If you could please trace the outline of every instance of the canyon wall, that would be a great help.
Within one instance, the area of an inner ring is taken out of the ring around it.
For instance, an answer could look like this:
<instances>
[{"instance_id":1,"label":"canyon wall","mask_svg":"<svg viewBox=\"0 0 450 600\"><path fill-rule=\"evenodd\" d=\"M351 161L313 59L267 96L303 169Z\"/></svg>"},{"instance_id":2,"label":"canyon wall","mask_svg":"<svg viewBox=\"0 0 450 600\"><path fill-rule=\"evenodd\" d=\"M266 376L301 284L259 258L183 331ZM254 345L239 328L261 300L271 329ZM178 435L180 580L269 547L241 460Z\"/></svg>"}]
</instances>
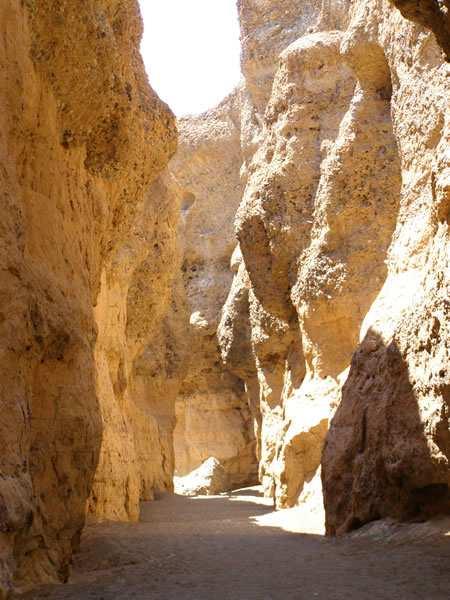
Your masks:
<instances>
[{"instance_id":1,"label":"canyon wall","mask_svg":"<svg viewBox=\"0 0 450 600\"><path fill-rule=\"evenodd\" d=\"M415 17L411 23L387 0L368 0L285 3L242 0L240 5L245 83L241 113L244 194L234 223L238 241L234 277L218 331L223 358L230 369L239 371L260 413L258 428L261 481L267 495L272 495L279 507L292 506L306 499L319 503L321 465L328 534L343 532L379 517L405 518L449 510L449 344L448 340L449 82L445 51L435 24ZM449 19L444 9L438 18ZM269 27L266 14L274 15Z\"/></svg>"},{"instance_id":2,"label":"canyon wall","mask_svg":"<svg viewBox=\"0 0 450 600\"><path fill-rule=\"evenodd\" d=\"M170 202L166 198L164 178L153 184L165 167L177 144L174 117L148 86L139 50L141 23L136 1L96 1L4 0L0 7L0 66L2 81L0 89L0 187L2 196L1 243L1 401L0 434L2 453L0 460L0 598L14 587L67 578L72 551L77 548L88 505L91 515L113 518L137 518L139 497L150 497L154 489L171 488L173 457L170 432L173 427L178 344L173 341L178 332L176 282L172 274L179 256L175 240L178 214L176 189Z\"/></svg>"},{"instance_id":3,"label":"canyon wall","mask_svg":"<svg viewBox=\"0 0 450 600\"><path fill-rule=\"evenodd\" d=\"M253 423L243 380L222 364L216 333L222 306L225 301L232 278L229 266L235 243L233 220L242 195L240 172L241 161L240 144L240 90L238 89L217 107L198 116L179 119L179 149L170 164L170 171L182 191L179 242L183 255L181 274L185 296L186 320L189 324L186 333L186 343L190 351L186 358L183 382L176 403L176 425L174 436L176 481L181 492L191 489L189 474L210 458L217 459L227 474L221 480L221 487L228 489L256 481L257 469Z\"/></svg>"},{"instance_id":4,"label":"canyon wall","mask_svg":"<svg viewBox=\"0 0 450 600\"><path fill-rule=\"evenodd\" d=\"M256 437L260 481L280 508L307 501L320 506L322 464L328 532L344 531L379 516L405 516L448 508L448 403L446 399L448 346L444 334L446 314L444 274L447 267L446 201L448 95L445 34L449 23L446 8L430 1L424 11L411 1L324 0L320 2L242 0L238 3L241 28L243 84L238 94L213 111L181 123L181 150L171 169L185 190L183 214L185 243L184 277L191 331L189 341L192 357L177 405L176 451L181 475L209 456L234 454L241 443L234 435L242 431L242 415L230 421L230 384L234 381L235 408L248 404ZM418 361L418 349L402 349L403 376L413 388L407 419L400 424L387 412L397 411L397 420L409 401L397 399L397 383L387 367L375 366L373 350L364 358L364 348L397 347L402 321L421 311L425 322L435 309L440 313L434 358L422 357L415 369L405 359ZM231 275L225 271L233 242L229 223L241 189L244 194L235 218L236 245L231 259L232 284L221 314L218 308ZM426 292L436 309L425 307L424 282L437 289ZM217 360L215 333L218 337L223 366ZM406 474L416 468L424 473L409 480ZM440 376L431 384L430 364ZM381 434L391 421L394 433ZM401 405L388 410L394 398Z\"/></svg>"},{"instance_id":5,"label":"canyon wall","mask_svg":"<svg viewBox=\"0 0 450 600\"><path fill-rule=\"evenodd\" d=\"M213 456L226 472L226 485L239 485L254 480L257 456L263 489L282 508L307 500L319 504L322 478L328 534L342 533L378 517L424 517L449 510L449 212L450 207L448 2L401 0L240 0L243 85L216 109L180 121L180 150L168 168L178 140L173 116L148 85L138 50L142 25L135 0L22 0L4 0L0 7L0 93L1 285L0 550L0 596L43 581L65 580L86 519L137 519L139 502L171 488L174 469L182 476Z\"/></svg>"},{"instance_id":6,"label":"canyon wall","mask_svg":"<svg viewBox=\"0 0 450 600\"><path fill-rule=\"evenodd\" d=\"M422 27L405 21L399 13L383 2L360 2L353 9L352 20L342 42L341 51L358 79L357 91L363 98L379 88L379 82L367 76L372 73L378 78L383 71L388 85L392 130L401 166L400 187L393 234L385 254L386 274L368 311L363 313L358 346L353 356L339 407L333 419L323 458L323 476L327 532L333 533L346 531L370 520L385 516L400 518L425 517L450 509L449 352L449 225L450 191L449 66L435 36Z\"/></svg>"}]
</instances>

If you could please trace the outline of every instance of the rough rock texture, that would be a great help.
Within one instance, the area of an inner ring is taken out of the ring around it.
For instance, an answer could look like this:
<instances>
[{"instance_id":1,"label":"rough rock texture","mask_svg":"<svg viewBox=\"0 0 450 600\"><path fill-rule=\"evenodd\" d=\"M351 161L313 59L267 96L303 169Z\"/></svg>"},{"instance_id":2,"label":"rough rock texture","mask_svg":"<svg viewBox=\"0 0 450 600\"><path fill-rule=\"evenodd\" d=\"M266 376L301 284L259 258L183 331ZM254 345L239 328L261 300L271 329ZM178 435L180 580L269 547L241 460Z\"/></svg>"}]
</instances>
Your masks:
<instances>
[{"instance_id":1,"label":"rough rock texture","mask_svg":"<svg viewBox=\"0 0 450 600\"><path fill-rule=\"evenodd\" d=\"M72 550L77 547L89 497L91 512L110 517L136 517L140 493L148 497L153 486L170 487L171 466L161 466L161 448L168 446L159 414L164 412L149 404L148 391L141 389L141 400L130 402L127 387L141 385L136 362L149 343L149 326L154 317L160 326L169 312L170 274L152 290L153 314L145 308L145 321L133 328L133 321L143 318L133 292L141 279L145 261L159 260L162 268L173 263L172 226L178 216L168 207L154 207L150 186L175 151L176 137L173 117L148 86L139 52L141 25L136 1L96 1L4 0L0 7L0 106L1 274L0 319L1 334L0 501L0 597L14 586L67 578ZM155 235L144 233L168 247L160 252L141 234L140 214L155 226Z\"/></svg>"},{"instance_id":2,"label":"rough rock texture","mask_svg":"<svg viewBox=\"0 0 450 600\"><path fill-rule=\"evenodd\" d=\"M173 432L175 422L175 399L181 383L186 354L185 343L185 321L183 291L179 277L182 256L177 242L178 232L177 226L180 201L179 191L169 174L165 173L148 189L142 208L138 211L126 242L116 248L104 277L95 312L99 329L96 347L97 387L103 426L101 451L89 501L89 511L94 519L138 520L140 499L152 499L155 492L173 489L172 479L174 469Z\"/></svg>"},{"instance_id":3,"label":"rough rock texture","mask_svg":"<svg viewBox=\"0 0 450 600\"><path fill-rule=\"evenodd\" d=\"M188 326L186 343L189 349L182 386L176 402L176 428L174 434L176 474L184 477L211 456L220 461L228 474L230 484L235 486L256 481L257 466L253 426L243 380L222 365L216 334L221 311L232 277L229 264L235 243L233 221L241 196L240 167L241 163L239 109L240 93L239 89L216 108L199 116L180 119L178 123L180 138L178 151L170 165L170 170L181 190L181 220L179 232L183 255L182 273Z\"/></svg>"},{"instance_id":4,"label":"rough rock texture","mask_svg":"<svg viewBox=\"0 0 450 600\"><path fill-rule=\"evenodd\" d=\"M252 397L252 406L261 408L257 424L260 458L260 476L267 494L275 496L280 507L295 504L304 483L313 477L318 467L332 399L337 387L323 375L317 381L312 370L305 380L306 367L296 311L290 297L296 261L310 239L314 196L320 176L320 165L329 150L329 142L335 135L353 92L354 82L349 69L339 61L339 32L322 33L294 40L325 21L333 27L345 17L345 3L337 3L333 13L328 10L328 4L304 3L280 7L284 19L288 19L291 26L272 30L270 41L266 37L266 23L259 3L241 2L243 33L243 70L246 75L246 94L242 110L243 175L247 182L245 194L237 215L236 230L240 245L235 256L243 255L244 261L239 265L224 311L219 333L223 358L231 368L241 370ZM261 99L252 91L266 89L266 99ZM266 56L264 71L259 68L261 54ZM322 402L314 403L315 392L324 398ZM278 51L291 42L290 46L278 57ZM255 54L256 42L261 50Z\"/></svg>"},{"instance_id":5,"label":"rough rock texture","mask_svg":"<svg viewBox=\"0 0 450 600\"><path fill-rule=\"evenodd\" d=\"M450 0L391 0L393 5L396 6L404 17L429 29L434 33L437 43L441 46L447 61L450 61Z\"/></svg>"},{"instance_id":6,"label":"rough rock texture","mask_svg":"<svg viewBox=\"0 0 450 600\"><path fill-rule=\"evenodd\" d=\"M238 241L235 274L219 328L222 355L230 368L239 370L260 413L258 430L261 478L266 494L274 496L279 507L290 506L306 497L302 493L317 476L325 437L327 441L321 463L328 533L341 532L382 516L407 518L421 512L426 515L449 510L448 292L449 130L449 78L436 27L412 24L385 0L271 3L241 0L240 4L245 82L242 109L242 148L246 186L235 224ZM284 28L268 27L264 17L269 10L281 11ZM446 3L440 3L440 15L446 20Z\"/></svg>"},{"instance_id":7,"label":"rough rock texture","mask_svg":"<svg viewBox=\"0 0 450 600\"><path fill-rule=\"evenodd\" d=\"M433 37L417 26L412 26L380 3L365 2L356 7L342 47L362 85L366 71L367 44L384 50L392 85L391 112L394 133L402 165L402 183L396 227L387 255L387 275L374 302L365 316L360 335L361 344L354 355L340 405L333 421L323 459L323 475L328 533L341 532L381 516L407 518L448 511L450 507L449 354L449 242L448 233L450 198L449 113L449 73Z\"/></svg>"},{"instance_id":8,"label":"rough rock texture","mask_svg":"<svg viewBox=\"0 0 450 600\"><path fill-rule=\"evenodd\" d=\"M0 421L0 596L40 581L65 580L88 512L91 518L137 519L139 500L172 488L175 399L179 416L174 445L181 474L211 458L206 465L222 464L229 486L249 480L255 469L255 444L264 491L281 506L317 501L320 470L323 483L327 532L338 534L380 517L424 517L449 510L449 279L450 139L448 1L376 0L240 0L244 83L238 94L202 117L180 122L182 146L170 169L163 172L177 144L173 117L148 86L138 50L141 25L135 0L3 0L0 7L0 189L2 195L0 237L1 416ZM231 223L244 186L245 190L235 219L236 248Z\"/></svg>"},{"instance_id":9,"label":"rough rock texture","mask_svg":"<svg viewBox=\"0 0 450 600\"><path fill-rule=\"evenodd\" d=\"M220 461L212 457L203 462L200 466L194 469L184 476L175 476L174 481L176 494L188 496L207 495L215 495L230 489L230 476Z\"/></svg>"}]
</instances>

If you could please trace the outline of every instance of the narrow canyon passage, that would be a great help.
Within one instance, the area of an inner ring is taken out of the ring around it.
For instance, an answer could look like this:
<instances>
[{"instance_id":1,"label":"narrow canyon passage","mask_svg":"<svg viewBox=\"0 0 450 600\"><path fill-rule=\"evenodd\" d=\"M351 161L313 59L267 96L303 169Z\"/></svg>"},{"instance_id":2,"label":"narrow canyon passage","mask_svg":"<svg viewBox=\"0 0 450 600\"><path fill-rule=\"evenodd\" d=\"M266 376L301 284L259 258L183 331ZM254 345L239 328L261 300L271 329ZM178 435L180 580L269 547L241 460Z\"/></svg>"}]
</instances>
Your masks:
<instances>
[{"instance_id":1,"label":"narrow canyon passage","mask_svg":"<svg viewBox=\"0 0 450 600\"><path fill-rule=\"evenodd\" d=\"M222 599L437 600L450 598L450 194L450 0L26 0L0 0L0 546L0 600ZM230 85L207 100L206 92L215 78ZM174 82L174 98L164 96L160 82ZM231 52L223 45L225 31L233 36ZM201 70L199 83L192 75L191 66ZM190 92L197 103L191 115Z\"/></svg>"},{"instance_id":2,"label":"narrow canyon passage","mask_svg":"<svg viewBox=\"0 0 450 600\"><path fill-rule=\"evenodd\" d=\"M270 501L262 496L260 487L251 487L212 497L188 497L167 495L142 507L141 521L137 524L101 524L89 527L84 535L80 554L76 557L72 582L65 586L50 586L20 598L30 600L88 600L175 599L208 600L216 598L250 600L308 599L321 598L328 600L381 600L448 599L448 566L450 559L450 546L445 531L448 519L427 523L403 525L389 525L386 521L367 528L354 537L331 539L320 534L288 531L290 520L299 522L293 511L273 511ZM312 529L320 530L319 523L314 523Z\"/></svg>"}]
</instances>

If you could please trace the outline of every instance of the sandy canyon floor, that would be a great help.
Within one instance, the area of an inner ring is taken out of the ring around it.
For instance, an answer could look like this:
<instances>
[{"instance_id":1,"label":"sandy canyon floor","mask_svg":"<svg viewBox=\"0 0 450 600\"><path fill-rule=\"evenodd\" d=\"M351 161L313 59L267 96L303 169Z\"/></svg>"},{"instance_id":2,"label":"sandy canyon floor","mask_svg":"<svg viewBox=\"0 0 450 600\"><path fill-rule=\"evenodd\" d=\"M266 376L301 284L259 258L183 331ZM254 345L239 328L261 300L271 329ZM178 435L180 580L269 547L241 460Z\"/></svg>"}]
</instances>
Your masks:
<instances>
[{"instance_id":1,"label":"sandy canyon floor","mask_svg":"<svg viewBox=\"0 0 450 600\"><path fill-rule=\"evenodd\" d=\"M320 515L311 515L303 528L298 522L306 519L296 509L274 512L269 501L263 498L257 486L214 497L165 496L157 501L143 505L140 524L102 524L89 527L84 534L81 551L77 556L70 584L43 588L20 597L35 600L44 598L55 600L170 600L174 599L207 600L276 600L280 599L373 600L447 600L450 596L450 540L448 519L422 524L397 525L379 522L345 538L333 539L323 537Z\"/></svg>"}]
</instances>

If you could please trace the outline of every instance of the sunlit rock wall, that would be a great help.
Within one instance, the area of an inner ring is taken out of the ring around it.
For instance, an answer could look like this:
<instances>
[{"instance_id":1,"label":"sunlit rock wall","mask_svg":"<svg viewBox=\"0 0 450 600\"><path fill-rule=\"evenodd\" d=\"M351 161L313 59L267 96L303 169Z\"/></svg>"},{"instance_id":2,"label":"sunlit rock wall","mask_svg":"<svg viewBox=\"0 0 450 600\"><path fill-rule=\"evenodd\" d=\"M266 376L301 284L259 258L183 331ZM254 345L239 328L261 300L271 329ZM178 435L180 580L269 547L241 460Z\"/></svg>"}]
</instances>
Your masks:
<instances>
[{"instance_id":1,"label":"sunlit rock wall","mask_svg":"<svg viewBox=\"0 0 450 600\"><path fill-rule=\"evenodd\" d=\"M386 271L374 301L364 314L359 336L360 343L353 357L339 407L333 419L323 458L323 476L328 533L343 532L370 520L388 515L399 518L422 517L449 510L450 458L449 403L449 306L448 302L449 248L448 230L450 199L449 176L449 67L434 35L421 26L410 23L388 4L381 2L358 2L353 8L351 21L340 50L358 79L357 91L365 98L375 90L378 95L380 75L391 82L390 111L392 130L401 167L394 231L385 255Z\"/></svg>"},{"instance_id":2,"label":"sunlit rock wall","mask_svg":"<svg viewBox=\"0 0 450 600\"><path fill-rule=\"evenodd\" d=\"M179 120L180 143L178 151L169 168L181 189L180 245L183 253L182 280L185 293L188 353L182 386L176 402L176 426L174 438L176 476L185 477L210 457L217 459L224 467L227 477L222 479L225 488L256 481L257 468L253 423L243 380L222 364L216 334L221 312L232 278L229 266L235 243L233 221L242 193L240 174L241 159L240 144L240 90L238 89L217 107L197 117L187 117Z\"/></svg>"},{"instance_id":3,"label":"sunlit rock wall","mask_svg":"<svg viewBox=\"0 0 450 600\"><path fill-rule=\"evenodd\" d=\"M175 401L181 382L186 355L183 289L179 278L182 256L178 244L179 190L167 171L148 188L143 203L137 212L127 240L116 248L102 279L102 285L95 310L99 330L95 354L97 369L97 395L101 398L102 446L88 506L90 516L95 519L136 520L139 515L139 501L152 499L156 493L173 488L174 457L173 452L173 431L175 424Z\"/></svg>"},{"instance_id":4,"label":"sunlit rock wall","mask_svg":"<svg viewBox=\"0 0 450 600\"><path fill-rule=\"evenodd\" d=\"M236 250L236 272L219 329L222 356L229 368L238 369L244 378L256 416L260 478L267 494L276 497L279 507L296 503L304 482L311 479L317 471L336 385L321 376L318 380L311 372L306 378L307 368L297 312L291 296L298 257L308 245L311 233L314 194L317 190L321 164L329 150L328 144L336 134L353 92L354 82L349 68L339 62L340 35L335 29L346 24L347 2L304 3L240 2L240 11L243 51L241 63L246 80L241 113L242 125L243 178L246 186L235 224L239 246ZM285 27L267 27L266 11L272 11ZM316 386L323 401L317 403L312 400ZM334 30L328 33L311 35L322 28ZM299 387L309 381L300 394Z\"/></svg>"},{"instance_id":5,"label":"sunlit rock wall","mask_svg":"<svg viewBox=\"0 0 450 600\"><path fill-rule=\"evenodd\" d=\"M136 1L96 1L4 0L0 7L0 130L0 188L2 196L1 255L2 283L0 316L1 335L0 502L0 597L16 586L67 578L72 551L77 548L88 502L93 514L117 518L136 517L139 495L149 496L153 487L170 487L171 466L161 467L161 451L173 461L166 437L167 419L162 426L143 390L140 403L129 401L128 386L139 384L137 358L146 350L152 316L161 324L172 307L163 298L169 296L174 249L170 248L178 212L163 206L164 220L159 222L151 185L175 151L176 137L173 117L148 86L138 48L142 30ZM132 327L139 308L133 301L143 267L151 254L167 272L151 292L156 295L153 315L146 306L142 326ZM143 215L156 231L153 237L150 225L142 235L139 215Z\"/></svg>"},{"instance_id":6,"label":"sunlit rock wall","mask_svg":"<svg viewBox=\"0 0 450 600\"><path fill-rule=\"evenodd\" d=\"M242 137L246 188L234 223L239 244L234 278L219 327L222 356L230 368L240 368L260 414L259 431L260 474L267 495L273 495L279 507L301 502L305 484L318 477L322 461L328 533L339 533L381 516L405 517L448 510L449 463L448 388L448 218L449 202L448 179L448 70L444 48L433 28L408 21L387 0L334 1L284 8L285 27L278 31L265 25L266 12L282 10L282 3L241 1L243 65L247 88L242 110ZM273 43L278 60L267 60Z\"/></svg>"}]
</instances>

